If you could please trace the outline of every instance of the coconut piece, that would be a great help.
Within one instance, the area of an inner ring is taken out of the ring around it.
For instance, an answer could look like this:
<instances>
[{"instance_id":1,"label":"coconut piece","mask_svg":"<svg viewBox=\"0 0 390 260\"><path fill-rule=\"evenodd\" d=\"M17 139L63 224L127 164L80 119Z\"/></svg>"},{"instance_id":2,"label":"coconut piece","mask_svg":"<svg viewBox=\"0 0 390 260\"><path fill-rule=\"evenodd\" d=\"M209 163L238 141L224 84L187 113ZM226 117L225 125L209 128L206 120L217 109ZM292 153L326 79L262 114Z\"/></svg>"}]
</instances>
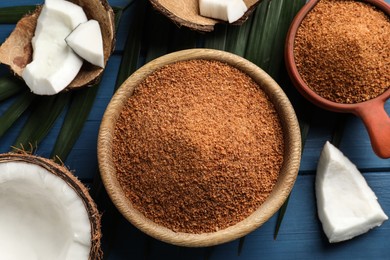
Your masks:
<instances>
[{"instance_id":1,"label":"coconut piece","mask_svg":"<svg viewBox=\"0 0 390 260\"><path fill-rule=\"evenodd\" d=\"M343 153L327 141L323 149L318 163L315 188L316 186L316 191L318 214L322 224L325 233L331 243L347 240L364 233L377 226L380 226L388 217L383 211L377 200L377 198L358 169Z\"/></svg>"},{"instance_id":2,"label":"coconut piece","mask_svg":"<svg viewBox=\"0 0 390 260\"><path fill-rule=\"evenodd\" d=\"M87 18L81 7L65 0L46 0L38 19L33 39L32 37L33 55L33 61L27 65L22 73L22 77L33 93L41 95L52 95L61 91L68 86L78 73L84 61L68 46L64 40L78 25L87 21Z\"/></svg>"},{"instance_id":3,"label":"coconut piece","mask_svg":"<svg viewBox=\"0 0 390 260\"><path fill-rule=\"evenodd\" d=\"M84 186L69 170L47 159L26 154L0 154L0 259L14 260L19 259L55 259L59 260L84 259L102 259L102 252L100 246L101 233L100 228L100 215L95 204Z\"/></svg>"},{"instance_id":4,"label":"coconut piece","mask_svg":"<svg viewBox=\"0 0 390 260\"><path fill-rule=\"evenodd\" d=\"M104 58L103 45L100 27L98 22L95 20L90 20L84 23L83 23L78 26L67 36L65 40L69 47L82 58L91 63L104 69Z\"/></svg>"},{"instance_id":5,"label":"coconut piece","mask_svg":"<svg viewBox=\"0 0 390 260\"><path fill-rule=\"evenodd\" d=\"M221 22L221 20L214 19L200 15L199 4L199 0L178 0L174 1L170 0L149 0L154 8L170 19L179 26L184 26L194 30L204 32L208 32L213 31L216 24ZM232 24L240 25L244 23L248 18L254 10L261 0L243 0L245 3L248 9L240 19Z\"/></svg>"},{"instance_id":6,"label":"coconut piece","mask_svg":"<svg viewBox=\"0 0 390 260\"><path fill-rule=\"evenodd\" d=\"M20 20L11 34L0 47L0 63L7 64L15 74L21 77L23 71L25 67L32 59L32 46L31 41L33 37L38 17L43 6L38 6L35 11L27 15ZM115 45L115 33L114 12L106 0L69 0L69 1L82 7L87 16L88 19L93 19L98 21L101 28L103 41L104 57L104 61L105 65L113 50ZM68 85L66 89L73 89L93 85L98 81L104 69L85 62L81 69L74 80Z\"/></svg>"},{"instance_id":7,"label":"coconut piece","mask_svg":"<svg viewBox=\"0 0 390 260\"><path fill-rule=\"evenodd\" d=\"M223 20L232 23L236 21L241 18L248 9L245 4L242 0L199 0L200 15L212 18Z\"/></svg>"}]
</instances>

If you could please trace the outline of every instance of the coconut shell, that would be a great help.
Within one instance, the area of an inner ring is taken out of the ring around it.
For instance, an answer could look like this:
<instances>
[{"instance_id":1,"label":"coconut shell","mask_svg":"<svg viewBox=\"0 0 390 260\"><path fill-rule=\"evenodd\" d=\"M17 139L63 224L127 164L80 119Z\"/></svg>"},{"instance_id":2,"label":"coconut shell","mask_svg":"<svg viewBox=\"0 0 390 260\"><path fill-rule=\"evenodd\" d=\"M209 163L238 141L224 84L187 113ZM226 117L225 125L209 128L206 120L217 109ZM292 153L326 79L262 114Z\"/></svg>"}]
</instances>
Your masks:
<instances>
[{"instance_id":1,"label":"coconut shell","mask_svg":"<svg viewBox=\"0 0 390 260\"><path fill-rule=\"evenodd\" d=\"M26 65L31 62L33 49L32 48L31 41L34 34L38 18L42 8L42 6L37 6L35 11L25 16L17 23L15 28L11 34L0 47L0 63L8 65L15 74L21 77L23 71ZM104 57L104 63L106 64L108 59L114 50L115 42L115 31L114 12L106 0L68 0L80 6L81 6L89 19L93 19L98 21L101 28L103 41ZM103 68L98 67L86 62L84 62L83 66L76 77L66 89L72 89L92 85L98 81L103 72Z\"/></svg>"},{"instance_id":2,"label":"coconut shell","mask_svg":"<svg viewBox=\"0 0 390 260\"><path fill-rule=\"evenodd\" d=\"M219 20L208 18L200 15L199 6L198 0L149 0L155 9L159 11L170 19L179 26L184 26L197 31L204 32L209 32L214 30L214 26L218 23L226 23L226 22ZM248 18L255 8L262 0L243 0L248 8L247 12L237 21L232 24L236 25L240 25L244 23Z\"/></svg>"},{"instance_id":3,"label":"coconut shell","mask_svg":"<svg viewBox=\"0 0 390 260\"><path fill-rule=\"evenodd\" d=\"M0 163L11 162L23 162L32 164L37 165L45 169L50 172L56 176L61 178L75 191L82 200L88 213L91 225L91 248L89 258L91 260L98 260L103 259L103 253L101 249L101 239L102 235L101 230L101 216L99 212L95 203L91 197L86 187L65 167L58 164L51 160L41 157L25 153L6 153L4 154L0 154Z\"/></svg>"}]
</instances>

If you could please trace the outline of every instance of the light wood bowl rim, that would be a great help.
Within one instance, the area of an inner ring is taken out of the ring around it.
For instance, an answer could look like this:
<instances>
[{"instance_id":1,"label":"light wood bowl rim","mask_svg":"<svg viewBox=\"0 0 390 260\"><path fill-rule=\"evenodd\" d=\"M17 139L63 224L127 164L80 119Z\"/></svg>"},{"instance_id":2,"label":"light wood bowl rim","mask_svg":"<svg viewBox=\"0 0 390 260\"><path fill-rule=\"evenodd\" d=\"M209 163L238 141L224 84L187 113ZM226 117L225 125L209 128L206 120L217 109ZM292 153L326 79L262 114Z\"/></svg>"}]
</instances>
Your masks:
<instances>
[{"instance_id":1,"label":"light wood bowl rim","mask_svg":"<svg viewBox=\"0 0 390 260\"><path fill-rule=\"evenodd\" d=\"M294 110L288 98L278 84L260 68L242 57L223 51L207 49L190 49L167 54L148 63L139 69L128 78L116 92L105 111L99 131L98 142L98 160L101 177L108 194L117 208L128 221L145 233L159 240L175 245L191 247L201 247L221 244L242 237L259 227L275 214L285 201L291 191L297 177L301 156L301 136L298 121ZM239 69L253 78L270 97L281 119L285 141L285 154L284 161L280 175L275 187L265 202L252 214L242 221L230 227L213 233L193 234L176 232L157 224L146 218L132 206L131 202L127 199L116 177L116 173L112 158L112 139L114 135L115 123L121 110L127 99L131 96L134 89L144 78L157 69L167 64L192 59L205 59L221 61Z\"/></svg>"}]
</instances>

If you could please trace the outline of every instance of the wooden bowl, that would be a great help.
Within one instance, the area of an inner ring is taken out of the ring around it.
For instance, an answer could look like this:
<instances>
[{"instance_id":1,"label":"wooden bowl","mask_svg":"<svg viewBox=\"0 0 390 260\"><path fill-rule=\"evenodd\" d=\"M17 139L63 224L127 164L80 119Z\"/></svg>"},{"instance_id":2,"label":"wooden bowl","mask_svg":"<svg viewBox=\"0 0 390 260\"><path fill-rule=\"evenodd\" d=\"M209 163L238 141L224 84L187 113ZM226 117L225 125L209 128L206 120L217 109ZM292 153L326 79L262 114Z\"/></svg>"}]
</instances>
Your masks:
<instances>
[{"instance_id":1,"label":"wooden bowl","mask_svg":"<svg viewBox=\"0 0 390 260\"><path fill-rule=\"evenodd\" d=\"M126 219L142 231L155 238L172 244L191 247L212 246L233 240L243 236L259 227L271 217L282 205L290 193L296 179L299 168L301 155L301 141L299 125L293 107L284 92L271 77L254 64L238 56L226 52L206 49L190 49L169 54L153 60L138 70L127 79L114 95L106 110L100 127L98 141L98 159L102 180L109 195L113 202ZM127 199L116 177L116 172L112 156L112 146L116 121L125 103L132 94L134 89L143 79L162 66L176 62L195 59L202 59L222 61L248 74L268 94L278 113L282 125L285 147L283 164L275 187L264 203L252 214L242 221L225 229L210 233L195 234L176 232L155 223L148 219L133 207L132 203Z\"/></svg>"},{"instance_id":2,"label":"wooden bowl","mask_svg":"<svg viewBox=\"0 0 390 260\"><path fill-rule=\"evenodd\" d=\"M361 103L345 104L331 101L320 96L309 87L302 78L299 73L295 62L294 53L294 46L295 36L300 25L306 16L315 6L320 0L310 0L298 13L293 20L286 38L285 53L285 58L287 70L293 83L297 89L303 96L316 105L325 109L336 112L351 113L361 118L367 129L374 152L381 158L390 158L390 119L384 108L385 101L390 97L390 89L373 99ZM390 17L390 5L381 0L359 0L359 1L368 3L382 11Z\"/></svg>"}]
</instances>

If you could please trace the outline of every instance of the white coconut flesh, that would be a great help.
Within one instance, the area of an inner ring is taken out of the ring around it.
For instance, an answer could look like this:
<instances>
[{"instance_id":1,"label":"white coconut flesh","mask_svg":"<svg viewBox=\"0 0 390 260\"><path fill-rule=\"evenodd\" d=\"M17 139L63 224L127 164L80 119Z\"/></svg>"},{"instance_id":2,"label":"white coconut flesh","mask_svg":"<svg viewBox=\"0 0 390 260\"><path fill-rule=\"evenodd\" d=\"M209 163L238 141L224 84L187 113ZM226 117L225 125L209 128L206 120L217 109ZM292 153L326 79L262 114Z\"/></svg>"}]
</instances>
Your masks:
<instances>
[{"instance_id":1,"label":"white coconut flesh","mask_svg":"<svg viewBox=\"0 0 390 260\"><path fill-rule=\"evenodd\" d=\"M244 1L242 0L199 0L199 7L200 15L211 18L227 21L230 23L232 23L240 19L245 13L248 9Z\"/></svg>"},{"instance_id":2,"label":"white coconut flesh","mask_svg":"<svg viewBox=\"0 0 390 260\"><path fill-rule=\"evenodd\" d=\"M84 61L66 44L65 39L78 25L87 21L87 17L81 7L65 0L46 0L38 19L34 36L32 40L33 54L32 62L27 65L22 73L22 76L26 83L33 93L41 95L53 95L63 90L77 75Z\"/></svg>"},{"instance_id":3,"label":"white coconut flesh","mask_svg":"<svg viewBox=\"0 0 390 260\"><path fill-rule=\"evenodd\" d=\"M72 188L62 179L40 166L23 162L5 162L0 164L0 259L13 260L54 260L62 260L89 259L91 247L91 226L87 211L82 200Z\"/></svg>"},{"instance_id":4,"label":"white coconut flesh","mask_svg":"<svg viewBox=\"0 0 390 260\"><path fill-rule=\"evenodd\" d=\"M328 142L324 146L318 163L316 179L316 191L318 214L322 224L325 233L331 243L347 240L364 233L375 227L379 226L388 218L382 209L375 194L369 186L363 176L357 168L341 151Z\"/></svg>"},{"instance_id":5,"label":"white coconut flesh","mask_svg":"<svg viewBox=\"0 0 390 260\"><path fill-rule=\"evenodd\" d=\"M67 44L71 47L73 51L79 55L82 58L94 65L104 68L104 58L103 43L101 31L99 24L96 20L90 20L81 24L74 29L69 36L65 39Z\"/></svg>"}]
</instances>

